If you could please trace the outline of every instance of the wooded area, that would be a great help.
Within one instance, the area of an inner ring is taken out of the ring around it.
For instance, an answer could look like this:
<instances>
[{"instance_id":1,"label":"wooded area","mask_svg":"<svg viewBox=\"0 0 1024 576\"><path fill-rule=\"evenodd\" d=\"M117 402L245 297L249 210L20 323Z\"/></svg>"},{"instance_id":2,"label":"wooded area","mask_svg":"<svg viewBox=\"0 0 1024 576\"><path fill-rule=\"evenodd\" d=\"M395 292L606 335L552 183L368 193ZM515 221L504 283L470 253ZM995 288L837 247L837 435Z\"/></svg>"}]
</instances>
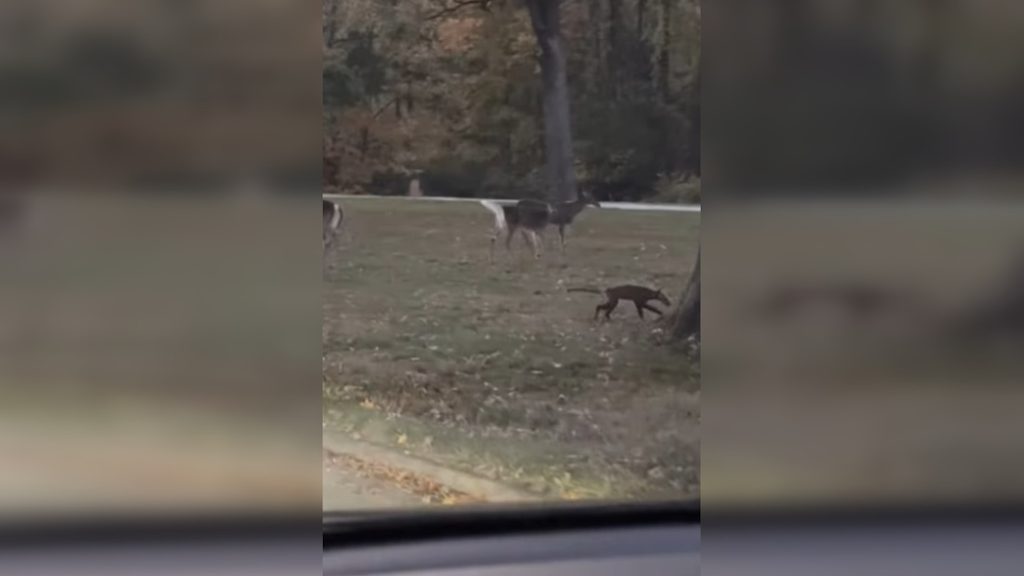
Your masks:
<instances>
[{"instance_id":1,"label":"wooded area","mask_svg":"<svg viewBox=\"0 0 1024 576\"><path fill-rule=\"evenodd\" d=\"M601 200L700 201L700 8L695 0L566 0L561 2L502 0L324 0L324 176L326 188L355 193L406 194L415 178L427 196L565 197L574 192L574 180ZM568 102L559 102L558 90L568 91ZM571 130L571 141L559 141Z\"/></svg>"}]
</instances>

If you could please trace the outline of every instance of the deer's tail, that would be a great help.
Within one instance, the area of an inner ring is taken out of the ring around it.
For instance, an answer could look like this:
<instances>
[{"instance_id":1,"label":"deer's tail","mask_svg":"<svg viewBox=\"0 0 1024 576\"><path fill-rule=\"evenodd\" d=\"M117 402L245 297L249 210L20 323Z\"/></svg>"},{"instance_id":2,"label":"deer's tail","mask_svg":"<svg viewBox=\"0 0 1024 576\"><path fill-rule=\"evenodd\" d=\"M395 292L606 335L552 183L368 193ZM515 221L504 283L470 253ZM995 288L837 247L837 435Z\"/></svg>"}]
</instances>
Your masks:
<instances>
[{"instance_id":1,"label":"deer's tail","mask_svg":"<svg viewBox=\"0 0 1024 576\"><path fill-rule=\"evenodd\" d=\"M481 205L494 214L495 220L495 227L500 232L506 230L508 226L503 207L499 204L491 200L480 200Z\"/></svg>"},{"instance_id":2,"label":"deer's tail","mask_svg":"<svg viewBox=\"0 0 1024 576\"><path fill-rule=\"evenodd\" d=\"M338 203L324 199L323 202L323 241L325 247L330 244L334 236L337 232L343 219L344 215L342 208Z\"/></svg>"},{"instance_id":3,"label":"deer's tail","mask_svg":"<svg viewBox=\"0 0 1024 576\"><path fill-rule=\"evenodd\" d=\"M604 293L603 291L597 288L587 287L579 287L575 288L569 288L566 292L582 292L596 294L600 295Z\"/></svg>"},{"instance_id":4,"label":"deer's tail","mask_svg":"<svg viewBox=\"0 0 1024 576\"><path fill-rule=\"evenodd\" d=\"M332 218L330 223L330 227L332 231L336 231L341 224L344 217L343 211L340 205L334 202L333 207L333 211Z\"/></svg>"}]
</instances>

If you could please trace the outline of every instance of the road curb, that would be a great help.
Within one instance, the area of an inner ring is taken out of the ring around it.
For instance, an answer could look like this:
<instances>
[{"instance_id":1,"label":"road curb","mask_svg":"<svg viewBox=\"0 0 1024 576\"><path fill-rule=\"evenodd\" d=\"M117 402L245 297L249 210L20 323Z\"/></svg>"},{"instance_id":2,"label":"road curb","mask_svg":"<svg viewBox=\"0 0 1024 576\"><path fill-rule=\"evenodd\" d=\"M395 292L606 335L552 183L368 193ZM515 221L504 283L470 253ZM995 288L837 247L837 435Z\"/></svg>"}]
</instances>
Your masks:
<instances>
[{"instance_id":1,"label":"road curb","mask_svg":"<svg viewBox=\"0 0 1024 576\"><path fill-rule=\"evenodd\" d=\"M323 449L327 452L352 457L360 460L379 463L411 473L489 503L516 503L541 501L541 498L536 495L501 484L497 482L452 469L370 443L352 440L341 433L324 430L323 436Z\"/></svg>"}]
</instances>

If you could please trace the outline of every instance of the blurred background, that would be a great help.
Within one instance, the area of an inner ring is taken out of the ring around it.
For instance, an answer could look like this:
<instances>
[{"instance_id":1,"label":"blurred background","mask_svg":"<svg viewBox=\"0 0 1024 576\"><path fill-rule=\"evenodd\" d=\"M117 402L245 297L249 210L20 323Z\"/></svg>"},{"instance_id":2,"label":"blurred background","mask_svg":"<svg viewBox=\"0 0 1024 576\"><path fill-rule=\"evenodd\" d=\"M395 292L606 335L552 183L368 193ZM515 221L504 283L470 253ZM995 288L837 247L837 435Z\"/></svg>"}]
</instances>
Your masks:
<instances>
[{"instance_id":1,"label":"blurred background","mask_svg":"<svg viewBox=\"0 0 1024 576\"><path fill-rule=\"evenodd\" d=\"M709 514L729 506L968 504L1019 502L1024 471L1018 456L1024 444L1020 419L1021 337L1024 332L1024 224L1020 100L1024 96L1023 5L1006 0L954 1L793 0L782 2L720 0L705 5L703 172L706 193L704 339L703 499Z\"/></svg>"},{"instance_id":2,"label":"blurred background","mask_svg":"<svg viewBox=\"0 0 1024 576\"><path fill-rule=\"evenodd\" d=\"M961 178L973 180L973 197L1011 191L1019 177L1022 148L1020 97L1024 92L1019 31L1024 15L1024 7L1011 0L913 0L893 3L882 0L799 0L772 2L726 0L709 3L707 20L713 33L708 35L704 64L708 94L705 142L710 154L703 167L725 196L726 192L792 195L803 192L820 200L823 190L859 198L899 195L914 190L934 199L965 191Z\"/></svg>"},{"instance_id":3,"label":"blurred background","mask_svg":"<svg viewBox=\"0 0 1024 576\"><path fill-rule=\"evenodd\" d=\"M279 1L263 0L242 4L214 2L146 0L128 6L103 0L87 0L75 3L12 1L2 7L3 39L2 83L3 163L5 181L35 177L53 181L175 189L226 186L231 179L252 172L279 183L315 185L320 181L319 141L311 141L313 128L319 129L320 94L317 70L320 62L319 11Z\"/></svg>"},{"instance_id":4,"label":"blurred background","mask_svg":"<svg viewBox=\"0 0 1024 576\"><path fill-rule=\"evenodd\" d=\"M11 0L0 7L0 428L0 511L6 519L37 514L279 510L320 513L319 284L312 201L321 179L320 14L318 7L273 0L214 2L147 0L128 4L103 0L64 2Z\"/></svg>"}]
</instances>

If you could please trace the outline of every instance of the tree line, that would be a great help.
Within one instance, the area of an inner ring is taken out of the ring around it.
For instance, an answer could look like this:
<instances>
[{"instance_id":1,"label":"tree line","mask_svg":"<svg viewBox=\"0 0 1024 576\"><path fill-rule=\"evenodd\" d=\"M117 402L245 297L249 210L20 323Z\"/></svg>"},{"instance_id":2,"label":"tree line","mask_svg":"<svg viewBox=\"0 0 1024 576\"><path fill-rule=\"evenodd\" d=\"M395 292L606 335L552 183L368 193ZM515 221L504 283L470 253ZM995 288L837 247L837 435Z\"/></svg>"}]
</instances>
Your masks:
<instances>
[{"instance_id":1,"label":"tree line","mask_svg":"<svg viewBox=\"0 0 1024 576\"><path fill-rule=\"evenodd\" d=\"M354 193L405 194L415 179L427 195L572 198L577 182L602 200L700 201L700 8L695 0L350 0L324 0L324 179L326 187Z\"/></svg>"}]
</instances>

